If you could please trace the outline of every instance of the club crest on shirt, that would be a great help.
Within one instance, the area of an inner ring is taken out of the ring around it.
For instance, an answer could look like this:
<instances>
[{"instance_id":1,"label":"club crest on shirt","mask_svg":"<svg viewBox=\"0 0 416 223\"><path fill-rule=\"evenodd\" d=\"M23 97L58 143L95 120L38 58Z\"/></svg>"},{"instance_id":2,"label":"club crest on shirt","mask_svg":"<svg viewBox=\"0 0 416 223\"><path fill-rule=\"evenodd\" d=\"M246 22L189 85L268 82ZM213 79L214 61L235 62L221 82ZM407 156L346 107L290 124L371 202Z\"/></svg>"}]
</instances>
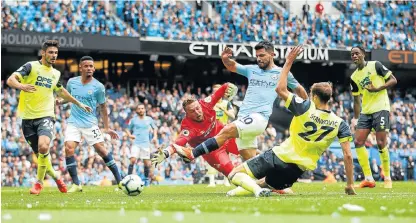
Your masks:
<instances>
[{"instance_id":1,"label":"club crest on shirt","mask_svg":"<svg viewBox=\"0 0 416 223\"><path fill-rule=\"evenodd\" d=\"M189 130L185 130L187 129L184 130L180 133L185 136L189 136Z\"/></svg>"},{"instance_id":2,"label":"club crest on shirt","mask_svg":"<svg viewBox=\"0 0 416 223\"><path fill-rule=\"evenodd\" d=\"M90 95L94 92L92 90L88 90L88 94Z\"/></svg>"},{"instance_id":3,"label":"club crest on shirt","mask_svg":"<svg viewBox=\"0 0 416 223\"><path fill-rule=\"evenodd\" d=\"M278 76L277 75L273 75L270 77L274 80L277 80Z\"/></svg>"},{"instance_id":4,"label":"club crest on shirt","mask_svg":"<svg viewBox=\"0 0 416 223\"><path fill-rule=\"evenodd\" d=\"M204 99L204 102L210 103L212 100L211 96L207 97Z\"/></svg>"}]
</instances>

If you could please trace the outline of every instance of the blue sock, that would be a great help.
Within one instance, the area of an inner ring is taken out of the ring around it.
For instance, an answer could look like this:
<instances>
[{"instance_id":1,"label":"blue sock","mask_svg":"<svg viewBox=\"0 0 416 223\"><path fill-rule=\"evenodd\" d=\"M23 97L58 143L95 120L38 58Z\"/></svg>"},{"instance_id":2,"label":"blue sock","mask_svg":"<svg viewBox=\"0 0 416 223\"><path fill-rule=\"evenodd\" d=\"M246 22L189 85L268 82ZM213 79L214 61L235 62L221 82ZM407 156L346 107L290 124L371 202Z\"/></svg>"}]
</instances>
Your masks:
<instances>
[{"instance_id":1,"label":"blue sock","mask_svg":"<svg viewBox=\"0 0 416 223\"><path fill-rule=\"evenodd\" d=\"M197 147L192 150L193 156L196 158L202 155L207 154L213 151L214 151L219 148L219 146L215 139L216 138L210 138L205 141L197 146Z\"/></svg>"},{"instance_id":2,"label":"blue sock","mask_svg":"<svg viewBox=\"0 0 416 223\"><path fill-rule=\"evenodd\" d=\"M128 175L132 174L133 173L134 165L135 164L130 164L128 168Z\"/></svg>"},{"instance_id":3,"label":"blue sock","mask_svg":"<svg viewBox=\"0 0 416 223\"><path fill-rule=\"evenodd\" d=\"M149 167L145 165L144 168L144 174L145 180L144 178L145 184L145 186L148 186L150 184L149 177L150 167Z\"/></svg>"},{"instance_id":4,"label":"blue sock","mask_svg":"<svg viewBox=\"0 0 416 223\"><path fill-rule=\"evenodd\" d=\"M121 177L117 166L111 154L109 153L108 152L107 156L102 157L104 161L105 162L107 167L109 167L109 168L113 174L116 180L117 184L121 181Z\"/></svg>"},{"instance_id":5,"label":"blue sock","mask_svg":"<svg viewBox=\"0 0 416 223\"><path fill-rule=\"evenodd\" d=\"M67 170L69 173L71 177L74 184L79 185L80 185L80 182L77 175L77 164L74 156L68 156L70 157L66 157L66 162Z\"/></svg>"}]
</instances>

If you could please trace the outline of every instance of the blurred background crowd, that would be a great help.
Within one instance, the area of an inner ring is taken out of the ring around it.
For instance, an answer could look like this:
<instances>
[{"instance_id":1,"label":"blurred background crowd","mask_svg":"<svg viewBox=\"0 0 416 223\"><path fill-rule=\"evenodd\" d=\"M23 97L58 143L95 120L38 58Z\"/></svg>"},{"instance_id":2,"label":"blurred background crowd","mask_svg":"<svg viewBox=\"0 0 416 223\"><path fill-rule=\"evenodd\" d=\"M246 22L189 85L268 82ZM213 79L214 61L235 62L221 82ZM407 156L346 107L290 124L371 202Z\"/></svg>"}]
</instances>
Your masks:
<instances>
[{"instance_id":1,"label":"blurred background crowd","mask_svg":"<svg viewBox=\"0 0 416 223\"><path fill-rule=\"evenodd\" d=\"M269 3L261 1L239 1L233 0L213 1L209 2L212 13L210 17L202 8L202 1L177 1L173 0L151 1L73 1L69 0L39 1L6 1L2 0L2 29L19 29L25 31L61 33L86 33L117 36L159 37L169 40L216 41L225 42L242 42L259 41L267 39L278 45L296 45L300 43L329 48L343 48L359 44L368 50L377 49L416 50L416 1L367 1L363 2L356 0L333 1L332 7L339 12L329 14L321 2L311 5L307 1L303 4L301 14L290 13L287 2L281 2L278 13Z\"/></svg>"},{"instance_id":2,"label":"blurred background crowd","mask_svg":"<svg viewBox=\"0 0 416 223\"><path fill-rule=\"evenodd\" d=\"M146 105L147 115L153 118L158 128L158 142L152 144L152 153L161 145L168 145L174 141L180 131L180 123L184 115L181 105L182 98L187 95L193 95L198 98L205 98L211 91L210 85L205 89L193 89L189 86L178 85L171 89L158 89L153 86L139 84L134 87L131 98L126 93L126 89L120 85L114 86L107 82L107 92L109 116L111 120L110 126L117 131L120 136L120 140L113 140L106 136L105 143L108 149L113 155L122 175L126 175L129 162L129 154L132 141L126 135L123 131L127 126L130 119L135 115L134 108L139 102ZM18 100L18 91L2 86L1 99L2 111L2 139L1 144L2 186L29 186L36 180L36 161L29 146L25 141L21 131L20 121L16 116L16 108ZM393 180L414 180L415 171L416 141L415 125L416 121L416 109L415 90L405 92L389 92L392 99L391 130L388 137L389 143ZM175 154L161 165L151 170L150 175L153 184L193 184L206 182L206 172L207 166L203 159L199 158L190 164L186 164ZM108 185L114 179L104 162L84 140L76 150L76 158L78 162L78 174L82 183L86 185ZM314 171L307 172L302 178L309 180L325 180L329 182L341 181L345 179L341 149L334 144L320 159L318 168ZM61 106L56 106L55 138L51 150L51 155L54 168L63 176L66 182L70 183L70 177L65 167L63 143L66 124L65 119L69 117L69 104ZM339 85L335 90L332 107L334 113L348 120L352 118L352 100L350 92L343 90ZM259 138L258 148L262 151L279 144L288 137L288 131L278 131L270 124ZM383 178L376 144L375 135L371 134L365 145L369 148L373 172L377 181ZM137 167L133 172L144 178L143 162L138 160ZM233 102L237 104L244 96L246 86L240 86L239 94ZM361 167L356 163L355 179L362 179ZM233 156L232 159L235 165L242 161L239 157ZM55 181L48 179L47 184L53 185ZM282 101L279 105L283 108Z\"/></svg>"}]
</instances>

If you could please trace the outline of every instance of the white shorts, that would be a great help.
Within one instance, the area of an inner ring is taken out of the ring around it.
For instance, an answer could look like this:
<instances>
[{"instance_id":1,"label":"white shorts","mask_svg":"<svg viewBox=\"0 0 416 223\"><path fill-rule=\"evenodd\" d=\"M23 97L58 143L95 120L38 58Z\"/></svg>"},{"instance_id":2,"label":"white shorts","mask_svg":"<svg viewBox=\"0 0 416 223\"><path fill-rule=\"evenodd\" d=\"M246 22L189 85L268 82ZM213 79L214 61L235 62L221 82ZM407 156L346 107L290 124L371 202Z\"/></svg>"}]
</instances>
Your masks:
<instances>
[{"instance_id":1,"label":"white shorts","mask_svg":"<svg viewBox=\"0 0 416 223\"><path fill-rule=\"evenodd\" d=\"M150 153L151 155L150 148L151 147L141 147L137 145L132 145L129 158L135 157L133 158L139 158L143 160L146 159L150 159Z\"/></svg>"},{"instance_id":2,"label":"white shorts","mask_svg":"<svg viewBox=\"0 0 416 223\"><path fill-rule=\"evenodd\" d=\"M233 122L236 126L238 131L239 137L235 140L239 150L250 149L257 149L258 145L257 140L257 136L261 135L265 130L269 121L262 115L258 113L253 113L249 115L238 119Z\"/></svg>"},{"instance_id":3,"label":"white shorts","mask_svg":"<svg viewBox=\"0 0 416 223\"><path fill-rule=\"evenodd\" d=\"M67 126L65 133L65 142L70 141L80 142L81 141L81 137L82 135L90 146L91 146L98 143L104 142L104 138L102 133L98 127L99 126L94 126L90 128L79 128L69 123Z\"/></svg>"}]
</instances>

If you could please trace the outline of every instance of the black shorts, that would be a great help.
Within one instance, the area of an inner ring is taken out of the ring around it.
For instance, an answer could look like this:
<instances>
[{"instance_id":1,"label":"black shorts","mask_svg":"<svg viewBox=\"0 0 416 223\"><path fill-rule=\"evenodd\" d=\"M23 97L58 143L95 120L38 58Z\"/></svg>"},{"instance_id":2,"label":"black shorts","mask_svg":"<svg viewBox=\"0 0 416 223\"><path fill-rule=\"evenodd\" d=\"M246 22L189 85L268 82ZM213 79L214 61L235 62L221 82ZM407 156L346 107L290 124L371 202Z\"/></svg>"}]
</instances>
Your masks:
<instances>
[{"instance_id":1,"label":"black shorts","mask_svg":"<svg viewBox=\"0 0 416 223\"><path fill-rule=\"evenodd\" d=\"M37 138L42 135L47 136L52 140L53 138L53 132L55 120L51 117L43 117L45 118L31 119L23 119L22 122L22 127L24 136L30 145L34 138L38 139Z\"/></svg>"},{"instance_id":2,"label":"black shorts","mask_svg":"<svg viewBox=\"0 0 416 223\"><path fill-rule=\"evenodd\" d=\"M387 131L390 127L389 115L389 111L383 110L372 114L360 114L356 128L357 129L373 129L377 132Z\"/></svg>"},{"instance_id":3,"label":"black shorts","mask_svg":"<svg viewBox=\"0 0 416 223\"><path fill-rule=\"evenodd\" d=\"M248 167L253 174L258 180L264 177L267 184L275 189L280 190L291 187L303 173L304 171L299 168L296 164L290 163L286 163L279 159L273 151L274 150L270 149L259 155L248 160L246 163Z\"/></svg>"}]
</instances>

